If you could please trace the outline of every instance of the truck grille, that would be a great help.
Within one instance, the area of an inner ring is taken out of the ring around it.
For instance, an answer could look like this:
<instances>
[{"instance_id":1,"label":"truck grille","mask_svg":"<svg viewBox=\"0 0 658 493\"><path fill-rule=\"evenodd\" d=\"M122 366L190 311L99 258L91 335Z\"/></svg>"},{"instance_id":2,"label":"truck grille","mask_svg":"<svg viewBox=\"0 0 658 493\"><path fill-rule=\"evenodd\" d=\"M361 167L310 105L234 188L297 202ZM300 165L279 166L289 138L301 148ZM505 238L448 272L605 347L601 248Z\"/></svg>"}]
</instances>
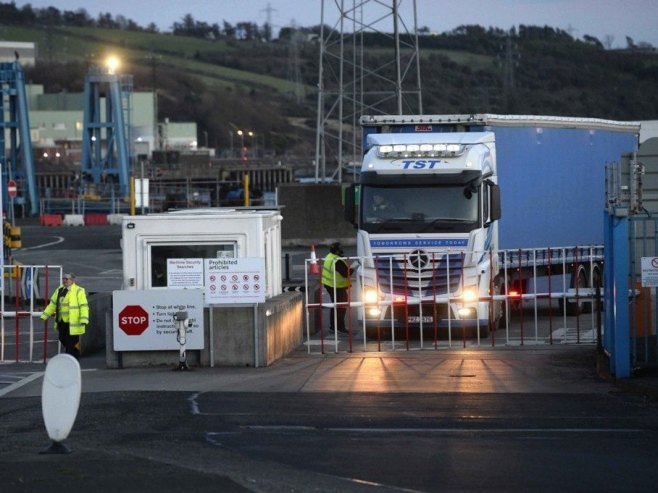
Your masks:
<instances>
[{"instance_id":1,"label":"truck grille","mask_svg":"<svg viewBox=\"0 0 658 493\"><path fill-rule=\"evenodd\" d=\"M453 293L459 289L463 263L463 257L462 253L434 255L419 251L403 256L375 256L375 265L380 289L384 292L400 296L423 297Z\"/></svg>"}]
</instances>

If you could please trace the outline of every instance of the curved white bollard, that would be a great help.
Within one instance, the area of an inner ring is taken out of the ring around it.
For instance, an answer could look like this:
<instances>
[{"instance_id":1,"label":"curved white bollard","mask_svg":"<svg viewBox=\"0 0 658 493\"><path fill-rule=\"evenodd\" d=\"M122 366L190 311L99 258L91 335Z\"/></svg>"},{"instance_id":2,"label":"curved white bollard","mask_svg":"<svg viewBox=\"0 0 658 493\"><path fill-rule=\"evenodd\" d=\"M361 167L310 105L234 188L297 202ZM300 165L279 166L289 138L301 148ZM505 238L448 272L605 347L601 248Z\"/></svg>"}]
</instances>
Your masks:
<instances>
[{"instance_id":1,"label":"curved white bollard","mask_svg":"<svg viewBox=\"0 0 658 493\"><path fill-rule=\"evenodd\" d=\"M43 380L42 393L42 411L46 430L53 444L41 453L69 453L70 451L62 442L66 439L72 428L76 418L79 406L81 393L81 374L79 362L72 356L67 354L60 354L50 359L47 365Z\"/></svg>"}]
</instances>

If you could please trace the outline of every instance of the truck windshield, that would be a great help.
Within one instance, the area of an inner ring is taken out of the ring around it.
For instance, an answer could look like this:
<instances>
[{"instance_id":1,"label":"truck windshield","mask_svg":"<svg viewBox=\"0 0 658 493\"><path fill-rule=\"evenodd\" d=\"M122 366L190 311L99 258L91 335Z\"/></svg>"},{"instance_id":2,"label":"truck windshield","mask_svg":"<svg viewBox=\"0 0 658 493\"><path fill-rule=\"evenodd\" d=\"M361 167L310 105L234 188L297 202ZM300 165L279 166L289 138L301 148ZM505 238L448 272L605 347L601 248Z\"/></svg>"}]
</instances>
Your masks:
<instances>
[{"instance_id":1,"label":"truck windshield","mask_svg":"<svg viewBox=\"0 0 658 493\"><path fill-rule=\"evenodd\" d=\"M369 232L389 231L410 232L462 232L469 231L478 226L479 221L478 192L462 185L449 185L451 186L431 187L416 186L410 187L385 187L363 186L361 190L361 228Z\"/></svg>"}]
</instances>

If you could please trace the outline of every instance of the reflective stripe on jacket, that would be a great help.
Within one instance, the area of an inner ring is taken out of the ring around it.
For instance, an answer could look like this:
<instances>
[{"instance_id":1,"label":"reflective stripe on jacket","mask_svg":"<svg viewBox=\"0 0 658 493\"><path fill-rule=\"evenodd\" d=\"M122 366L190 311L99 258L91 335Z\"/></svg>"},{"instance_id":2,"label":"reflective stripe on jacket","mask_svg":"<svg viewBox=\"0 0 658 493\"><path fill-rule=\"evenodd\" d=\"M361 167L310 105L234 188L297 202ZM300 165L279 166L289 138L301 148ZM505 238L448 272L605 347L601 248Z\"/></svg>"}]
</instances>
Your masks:
<instances>
[{"instance_id":1,"label":"reflective stripe on jacket","mask_svg":"<svg viewBox=\"0 0 658 493\"><path fill-rule=\"evenodd\" d=\"M69 330L71 335L81 335L85 333L86 326L89 322L89 308L87 299L85 289L76 284L72 284L67 293L60 303L58 315L60 319L55 321L55 329L60 321L69 322ZM57 313L58 294L63 285L60 285L54 292L49 301L40 318L44 320Z\"/></svg>"},{"instance_id":2,"label":"reflective stripe on jacket","mask_svg":"<svg viewBox=\"0 0 658 493\"><path fill-rule=\"evenodd\" d=\"M349 287L349 279L344 276L334 268L337 262L345 262L339 256L332 253L329 253L325 258L323 265L322 282L325 286L340 288L345 288ZM335 278L334 275L334 270L335 272ZM335 286L334 283L334 278L335 280Z\"/></svg>"}]
</instances>

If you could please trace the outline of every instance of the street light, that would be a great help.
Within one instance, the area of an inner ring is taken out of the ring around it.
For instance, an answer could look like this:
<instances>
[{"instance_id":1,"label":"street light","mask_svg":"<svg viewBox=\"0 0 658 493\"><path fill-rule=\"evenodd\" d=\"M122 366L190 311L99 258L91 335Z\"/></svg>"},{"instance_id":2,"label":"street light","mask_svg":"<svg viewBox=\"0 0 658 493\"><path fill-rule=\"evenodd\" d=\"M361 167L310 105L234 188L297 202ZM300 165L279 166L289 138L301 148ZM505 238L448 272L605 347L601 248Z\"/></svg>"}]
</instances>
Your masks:
<instances>
[{"instance_id":1,"label":"street light","mask_svg":"<svg viewBox=\"0 0 658 493\"><path fill-rule=\"evenodd\" d=\"M246 156L244 144L244 133L245 132L240 129L238 129L236 133L240 136L240 156L241 160L246 161L247 157Z\"/></svg>"},{"instance_id":2,"label":"street light","mask_svg":"<svg viewBox=\"0 0 658 493\"><path fill-rule=\"evenodd\" d=\"M120 63L119 59L115 56L112 55L107 58L105 62L108 70L108 74L115 74L120 64Z\"/></svg>"},{"instance_id":3,"label":"street light","mask_svg":"<svg viewBox=\"0 0 658 493\"><path fill-rule=\"evenodd\" d=\"M235 131L240 137L241 159L246 161L248 156L248 150L245 146L245 134L252 139L252 145L255 134L253 131L249 130L250 131L244 131L239 129Z\"/></svg>"},{"instance_id":4,"label":"street light","mask_svg":"<svg viewBox=\"0 0 658 493\"><path fill-rule=\"evenodd\" d=\"M254 140L255 134L253 131L249 131L248 134L251 139L251 143L253 148L253 152L254 156L256 155L257 141L258 140Z\"/></svg>"}]
</instances>

